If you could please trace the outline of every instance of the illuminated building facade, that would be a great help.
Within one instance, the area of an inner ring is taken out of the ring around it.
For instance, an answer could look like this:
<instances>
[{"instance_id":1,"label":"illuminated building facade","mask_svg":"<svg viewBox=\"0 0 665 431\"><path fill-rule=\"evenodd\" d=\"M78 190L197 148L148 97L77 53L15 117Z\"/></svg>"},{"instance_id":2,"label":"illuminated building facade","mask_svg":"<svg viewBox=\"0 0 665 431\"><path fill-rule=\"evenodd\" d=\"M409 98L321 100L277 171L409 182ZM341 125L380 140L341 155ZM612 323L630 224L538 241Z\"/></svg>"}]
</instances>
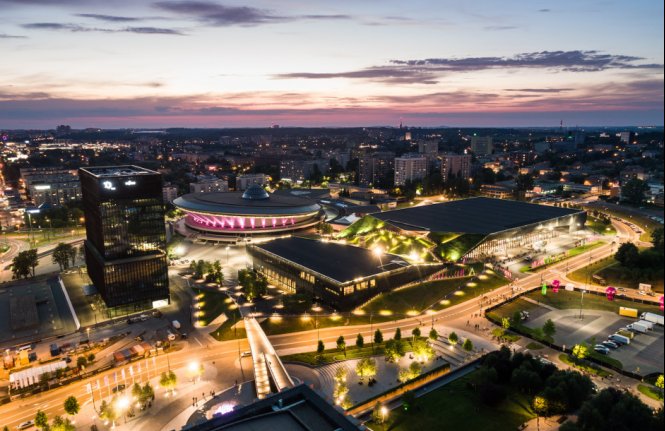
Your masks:
<instances>
[{"instance_id":1,"label":"illuminated building facade","mask_svg":"<svg viewBox=\"0 0 665 431\"><path fill-rule=\"evenodd\" d=\"M164 216L164 206L162 194L162 179L160 173L134 166L96 167L81 168L79 172L82 188L86 228L85 254L88 274L112 313L120 314L155 307L168 303L169 297Z\"/></svg>"},{"instance_id":2,"label":"illuminated building facade","mask_svg":"<svg viewBox=\"0 0 665 431\"><path fill-rule=\"evenodd\" d=\"M234 238L240 236L247 236L285 233L314 226L320 221L321 207L312 199L296 195L285 193L268 194L262 187L256 184L252 184L243 192L187 194L173 201L174 205L186 213L185 222L187 228L208 235Z\"/></svg>"}]
</instances>

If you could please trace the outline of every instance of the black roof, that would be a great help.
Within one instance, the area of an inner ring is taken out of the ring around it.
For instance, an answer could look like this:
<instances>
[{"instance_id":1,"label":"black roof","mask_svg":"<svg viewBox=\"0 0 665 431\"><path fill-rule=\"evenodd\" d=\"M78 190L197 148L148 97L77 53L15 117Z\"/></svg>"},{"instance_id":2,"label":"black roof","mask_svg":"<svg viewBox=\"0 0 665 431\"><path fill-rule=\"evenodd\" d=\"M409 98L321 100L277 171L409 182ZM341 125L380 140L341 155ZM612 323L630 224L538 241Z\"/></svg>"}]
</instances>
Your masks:
<instances>
[{"instance_id":1,"label":"black roof","mask_svg":"<svg viewBox=\"0 0 665 431\"><path fill-rule=\"evenodd\" d=\"M253 247L264 250L341 283L349 282L355 279L378 274L409 265L407 261L398 256L390 254L383 254L380 259L370 250L363 248L331 242L326 242L298 237L291 237L274 240L263 244L256 245Z\"/></svg>"},{"instance_id":2,"label":"black roof","mask_svg":"<svg viewBox=\"0 0 665 431\"><path fill-rule=\"evenodd\" d=\"M582 212L581 210L533 204L524 202L481 197L473 198L383 212L371 216L405 230L422 230L436 232L472 233L485 235L533 224L541 223L553 219Z\"/></svg>"},{"instance_id":3,"label":"black roof","mask_svg":"<svg viewBox=\"0 0 665 431\"><path fill-rule=\"evenodd\" d=\"M303 384L253 403L200 424L184 428L189 431L253 431L258 430L285 431L359 431L360 429L353 419L347 416L328 403L310 388Z\"/></svg>"},{"instance_id":4,"label":"black roof","mask_svg":"<svg viewBox=\"0 0 665 431\"><path fill-rule=\"evenodd\" d=\"M177 207L185 211L211 214L228 215L264 216L291 215L300 215L319 211L320 207L313 199L294 194L278 193L268 195L261 187L243 192L222 192L192 193L176 198L172 203Z\"/></svg>"}]
</instances>

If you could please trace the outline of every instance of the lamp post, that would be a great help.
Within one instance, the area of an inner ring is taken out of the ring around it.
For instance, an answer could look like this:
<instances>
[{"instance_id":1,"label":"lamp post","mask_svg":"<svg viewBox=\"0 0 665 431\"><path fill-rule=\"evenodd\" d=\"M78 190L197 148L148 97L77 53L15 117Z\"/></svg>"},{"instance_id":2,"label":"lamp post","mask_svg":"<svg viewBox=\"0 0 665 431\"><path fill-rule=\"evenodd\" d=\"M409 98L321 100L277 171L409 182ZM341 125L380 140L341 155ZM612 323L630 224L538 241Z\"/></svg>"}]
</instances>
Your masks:
<instances>
[{"instance_id":1,"label":"lamp post","mask_svg":"<svg viewBox=\"0 0 665 431\"><path fill-rule=\"evenodd\" d=\"M34 208L26 210L27 215L28 213L29 227L29 240L30 246L31 248L34 241L34 238L32 226L32 214L37 214L41 211L37 208Z\"/></svg>"}]
</instances>

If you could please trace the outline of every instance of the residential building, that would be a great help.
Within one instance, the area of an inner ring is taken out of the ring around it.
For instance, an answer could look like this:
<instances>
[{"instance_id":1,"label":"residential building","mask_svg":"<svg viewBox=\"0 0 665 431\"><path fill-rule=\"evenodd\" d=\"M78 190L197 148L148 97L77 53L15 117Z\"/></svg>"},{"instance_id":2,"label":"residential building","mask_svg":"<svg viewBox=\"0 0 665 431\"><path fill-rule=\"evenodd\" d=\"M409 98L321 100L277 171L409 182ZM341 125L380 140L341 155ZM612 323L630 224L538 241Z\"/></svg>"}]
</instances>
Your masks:
<instances>
[{"instance_id":1,"label":"residential building","mask_svg":"<svg viewBox=\"0 0 665 431\"><path fill-rule=\"evenodd\" d=\"M190 193L200 193L221 192L225 192L229 191L228 181L214 176L205 175L197 176L197 181L193 183L190 183Z\"/></svg>"},{"instance_id":2,"label":"residential building","mask_svg":"<svg viewBox=\"0 0 665 431\"><path fill-rule=\"evenodd\" d=\"M268 182L268 175L261 173L257 173L253 174L241 174L236 177L236 190L243 191L247 189L250 185L255 184L264 187Z\"/></svg>"},{"instance_id":3,"label":"residential building","mask_svg":"<svg viewBox=\"0 0 665 431\"><path fill-rule=\"evenodd\" d=\"M470 179L471 163L472 157L468 154L446 154L441 157L441 174L444 182L453 177L460 177L464 179Z\"/></svg>"},{"instance_id":4,"label":"residential building","mask_svg":"<svg viewBox=\"0 0 665 431\"><path fill-rule=\"evenodd\" d=\"M394 163L395 167L394 172L394 182L395 186L402 186L409 182L417 181L425 177L427 173L428 162L426 157L415 154L408 154L401 157L396 157Z\"/></svg>"},{"instance_id":5,"label":"residential building","mask_svg":"<svg viewBox=\"0 0 665 431\"><path fill-rule=\"evenodd\" d=\"M367 186L371 185L375 187L381 187L386 186L388 182L392 182L392 174L394 167L395 154L392 152L377 152L367 155L359 156L358 173L359 186Z\"/></svg>"}]
</instances>

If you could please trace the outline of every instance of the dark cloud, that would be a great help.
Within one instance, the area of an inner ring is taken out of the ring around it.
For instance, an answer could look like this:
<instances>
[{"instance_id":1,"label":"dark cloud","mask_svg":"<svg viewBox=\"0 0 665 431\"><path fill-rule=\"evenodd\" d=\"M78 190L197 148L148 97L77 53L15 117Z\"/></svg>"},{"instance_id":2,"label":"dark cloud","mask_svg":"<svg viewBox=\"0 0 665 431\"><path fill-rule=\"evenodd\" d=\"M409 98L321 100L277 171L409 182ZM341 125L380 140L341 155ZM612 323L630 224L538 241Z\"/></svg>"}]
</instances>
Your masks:
<instances>
[{"instance_id":1,"label":"dark cloud","mask_svg":"<svg viewBox=\"0 0 665 431\"><path fill-rule=\"evenodd\" d=\"M536 93L558 93L570 91L574 89L568 88L523 88L519 89L506 89L505 91L513 92Z\"/></svg>"},{"instance_id":2,"label":"dark cloud","mask_svg":"<svg viewBox=\"0 0 665 431\"><path fill-rule=\"evenodd\" d=\"M373 67L354 71L323 73L318 73L302 72L279 74L273 77L280 79L295 79L299 78L306 79L328 79L337 78L360 79L365 79L383 82L402 83L411 83L434 84L438 81L434 79L434 75L426 71L419 70L406 67L395 67L387 66L385 67Z\"/></svg>"},{"instance_id":3,"label":"dark cloud","mask_svg":"<svg viewBox=\"0 0 665 431\"><path fill-rule=\"evenodd\" d=\"M541 9L539 9L538 12L545 13L551 12L551 9L545 8Z\"/></svg>"},{"instance_id":4,"label":"dark cloud","mask_svg":"<svg viewBox=\"0 0 665 431\"><path fill-rule=\"evenodd\" d=\"M127 27L118 29L91 27L82 26L77 24L65 23L43 22L39 23L33 23L23 24L22 27L27 29L65 31L76 32L91 32L114 33L129 33L146 34L169 35L177 35L181 36L186 34L178 30L166 28L152 27Z\"/></svg>"},{"instance_id":5,"label":"dark cloud","mask_svg":"<svg viewBox=\"0 0 665 431\"><path fill-rule=\"evenodd\" d=\"M229 6L207 1L160 1L153 4L161 10L186 16L211 26L232 26L236 25L247 26L303 20L351 20L351 16L344 14L310 14L289 16L276 14L273 11L246 6Z\"/></svg>"},{"instance_id":6,"label":"dark cloud","mask_svg":"<svg viewBox=\"0 0 665 431\"><path fill-rule=\"evenodd\" d=\"M76 14L76 16L85 18L89 18L102 21L109 22L130 22L141 21L143 18L131 17L119 16L99 14L87 13L79 13L81 14Z\"/></svg>"},{"instance_id":7,"label":"dark cloud","mask_svg":"<svg viewBox=\"0 0 665 431\"><path fill-rule=\"evenodd\" d=\"M184 35L186 34L178 30L170 29L166 28L150 27L128 27L118 31L124 32L128 32L142 34L152 34L173 35Z\"/></svg>"},{"instance_id":8,"label":"dark cloud","mask_svg":"<svg viewBox=\"0 0 665 431\"><path fill-rule=\"evenodd\" d=\"M663 69L663 64L643 63L644 58L635 56L604 54L597 51L541 51L543 52L524 53L509 57L434 58L419 60L392 60L388 66L376 66L357 70L338 72L297 72L274 75L279 79L330 79L334 78L363 79L385 82L423 84L434 84L444 75L455 72L467 72L494 69L502 69L539 68L560 71L586 72L601 71L611 69Z\"/></svg>"},{"instance_id":9,"label":"dark cloud","mask_svg":"<svg viewBox=\"0 0 665 431\"><path fill-rule=\"evenodd\" d=\"M444 71L469 71L499 68L545 68L572 71L600 71L610 69L633 69L642 68L646 69L663 68L663 64L645 64L637 63L645 58L633 56L606 54L593 50L585 51L575 50L573 51L547 51L523 53L510 57L479 57L457 58L434 58L419 60L392 60L392 64Z\"/></svg>"},{"instance_id":10,"label":"dark cloud","mask_svg":"<svg viewBox=\"0 0 665 431\"><path fill-rule=\"evenodd\" d=\"M154 6L165 11L185 15L210 25L219 26L246 25L255 25L281 21L285 20L285 17L275 15L266 10L244 6L227 6L211 2L203 1L177 1L171 2L161 1L154 3Z\"/></svg>"},{"instance_id":11,"label":"dark cloud","mask_svg":"<svg viewBox=\"0 0 665 431\"><path fill-rule=\"evenodd\" d=\"M0 39L25 39L26 37L27 36L17 35L12 35L8 34L0 33Z\"/></svg>"}]
</instances>

